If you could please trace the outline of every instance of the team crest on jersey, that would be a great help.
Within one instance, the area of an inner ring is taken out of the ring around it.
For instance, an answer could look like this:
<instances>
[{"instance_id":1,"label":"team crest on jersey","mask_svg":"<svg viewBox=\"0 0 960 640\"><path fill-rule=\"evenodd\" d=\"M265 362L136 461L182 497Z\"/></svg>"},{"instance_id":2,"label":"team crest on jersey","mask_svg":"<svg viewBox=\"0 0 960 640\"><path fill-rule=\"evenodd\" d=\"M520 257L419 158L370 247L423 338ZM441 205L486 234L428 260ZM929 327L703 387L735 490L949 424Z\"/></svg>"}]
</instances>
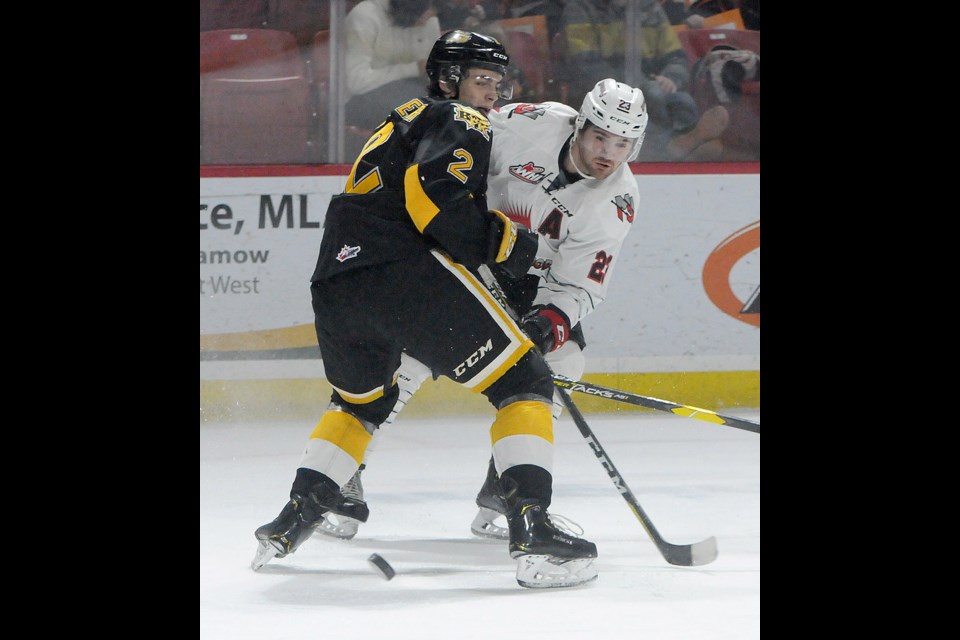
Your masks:
<instances>
[{"instance_id":1,"label":"team crest on jersey","mask_svg":"<svg viewBox=\"0 0 960 640\"><path fill-rule=\"evenodd\" d=\"M531 160L523 164L513 165L509 167L510 174L519 179L528 183L537 184L545 178L545 168L534 164Z\"/></svg>"},{"instance_id":2,"label":"team crest on jersey","mask_svg":"<svg viewBox=\"0 0 960 640\"><path fill-rule=\"evenodd\" d=\"M630 194L617 195L612 202L617 208L617 215L620 220L626 219L627 223L632 223L635 216L634 204Z\"/></svg>"},{"instance_id":3,"label":"team crest on jersey","mask_svg":"<svg viewBox=\"0 0 960 640\"><path fill-rule=\"evenodd\" d=\"M490 141L490 124L488 119L475 109L458 104L454 104L455 110L454 119L465 123L468 130L473 129L478 131L486 140Z\"/></svg>"},{"instance_id":4,"label":"team crest on jersey","mask_svg":"<svg viewBox=\"0 0 960 640\"><path fill-rule=\"evenodd\" d=\"M345 244L336 257L336 260L342 263L349 259L356 257L360 253L361 247L359 246L351 247Z\"/></svg>"},{"instance_id":5,"label":"team crest on jersey","mask_svg":"<svg viewBox=\"0 0 960 640\"><path fill-rule=\"evenodd\" d=\"M512 117L514 115L522 115L531 119L535 120L546 112L542 105L523 103L514 108L508 117Z\"/></svg>"}]
</instances>

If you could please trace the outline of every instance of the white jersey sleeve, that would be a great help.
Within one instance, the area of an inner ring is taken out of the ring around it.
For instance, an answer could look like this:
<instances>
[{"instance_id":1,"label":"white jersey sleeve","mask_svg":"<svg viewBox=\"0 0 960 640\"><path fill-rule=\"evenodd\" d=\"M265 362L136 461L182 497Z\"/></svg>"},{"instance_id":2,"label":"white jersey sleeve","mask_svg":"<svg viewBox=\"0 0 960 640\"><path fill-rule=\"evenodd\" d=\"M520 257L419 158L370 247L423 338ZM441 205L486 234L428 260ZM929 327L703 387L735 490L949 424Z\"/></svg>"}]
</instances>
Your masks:
<instances>
[{"instance_id":1,"label":"white jersey sleeve","mask_svg":"<svg viewBox=\"0 0 960 640\"><path fill-rule=\"evenodd\" d=\"M534 305L551 304L564 311L573 327L604 300L625 239L633 224L639 199L637 183L627 163L605 180L582 179L569 183L560 164L561 153L572 135L577 112L566 104L549 102L538 104L509 104L488 115L494 133L488 185L488 206L501 212L539 234L538 255L530 272L541 277Z\"/></svg>"}]
</instances>

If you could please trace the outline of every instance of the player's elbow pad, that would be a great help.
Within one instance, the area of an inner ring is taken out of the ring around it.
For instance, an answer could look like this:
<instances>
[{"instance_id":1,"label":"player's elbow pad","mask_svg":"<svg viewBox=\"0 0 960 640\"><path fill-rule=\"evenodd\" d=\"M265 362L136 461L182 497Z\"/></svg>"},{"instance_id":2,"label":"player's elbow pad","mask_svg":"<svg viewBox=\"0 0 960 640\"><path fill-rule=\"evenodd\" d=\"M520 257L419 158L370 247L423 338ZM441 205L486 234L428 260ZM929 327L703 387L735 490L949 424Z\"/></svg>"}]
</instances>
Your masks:
<instances>
[{"instance_id":1,"label":"player's elbow pad","mask_svg":"<svg viewBox=\"0 0 960 640\"><path fill-rule=\"evenodd\" d=\"M494 263L514 279L521 277L528 271L536 257L538 245L538 236L534 233L513 223L505 214L496 210L491 210L487 213L490 217L488 263Z\"/></svg>"}]
</instances>

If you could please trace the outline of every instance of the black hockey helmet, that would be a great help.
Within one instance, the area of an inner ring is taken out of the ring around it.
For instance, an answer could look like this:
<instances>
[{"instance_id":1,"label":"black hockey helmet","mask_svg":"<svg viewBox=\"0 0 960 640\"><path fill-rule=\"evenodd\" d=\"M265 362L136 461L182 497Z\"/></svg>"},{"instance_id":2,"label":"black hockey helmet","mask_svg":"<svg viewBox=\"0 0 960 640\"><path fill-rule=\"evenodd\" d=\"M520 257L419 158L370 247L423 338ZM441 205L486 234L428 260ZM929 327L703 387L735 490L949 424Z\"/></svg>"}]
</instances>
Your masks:
<instances>
[{"instance_id":1,"label":"black hockey helmet","mask_svg":"<svg viewBox=\"0 0 960 640\"><path fill-rule=\"evenodd\" d=\"M443 99L444 95L439 86L440 81L451 83L456 87L463 78L463 71L470 66L488 69L498 72L506 79L509 58L504 47L496 38L478 33L459 30L453 30L441 36L434 44L426 64L426 70L429 80L428 91L431 97Z\"/></svg>"}]
</instances>

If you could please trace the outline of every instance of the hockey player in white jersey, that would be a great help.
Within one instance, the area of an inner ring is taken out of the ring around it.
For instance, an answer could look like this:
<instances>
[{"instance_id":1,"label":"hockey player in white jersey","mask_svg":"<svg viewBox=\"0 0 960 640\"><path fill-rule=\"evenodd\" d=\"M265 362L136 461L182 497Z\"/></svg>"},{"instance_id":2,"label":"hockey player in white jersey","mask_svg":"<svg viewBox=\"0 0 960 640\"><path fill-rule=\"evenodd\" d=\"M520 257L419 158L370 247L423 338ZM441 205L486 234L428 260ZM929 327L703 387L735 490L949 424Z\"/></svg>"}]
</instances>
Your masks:
<instances>
[{"instance_id":1,"label":"hockey player in white jersey","mask_svg":"<svg viewBox=\"0 0 960 640\"><path fill-rule=\"evenodd\" d=\"M640 152L648 117L641 91L611 79L604 79L585 96L580 111L558 102L508 104L488 115L494 134L488 182L488 205L539 234L537 257L526 278L511 279L495 273L512 307L522 317L521 326L544 355L553 372L576 380L581 378L585 367L581 321L604 301L626 237L634 222L639 198L638 185L628 165ZM470 529L477 536L508 539L508 529L496 523L507 510L492 456L485 482L476 499L479 509ZM431 374L428 368L404 354L399 374L400 399L385 424L391 424L415 392ZM318 530L335 537L353 538L360 522L332 515ZM360 474L365 464L342 490L354 500L364 500ZM555 394L553 417L559 417L563 405ZM368 460L373 447L367 449Z\"/></svg>"}]
</instances>

